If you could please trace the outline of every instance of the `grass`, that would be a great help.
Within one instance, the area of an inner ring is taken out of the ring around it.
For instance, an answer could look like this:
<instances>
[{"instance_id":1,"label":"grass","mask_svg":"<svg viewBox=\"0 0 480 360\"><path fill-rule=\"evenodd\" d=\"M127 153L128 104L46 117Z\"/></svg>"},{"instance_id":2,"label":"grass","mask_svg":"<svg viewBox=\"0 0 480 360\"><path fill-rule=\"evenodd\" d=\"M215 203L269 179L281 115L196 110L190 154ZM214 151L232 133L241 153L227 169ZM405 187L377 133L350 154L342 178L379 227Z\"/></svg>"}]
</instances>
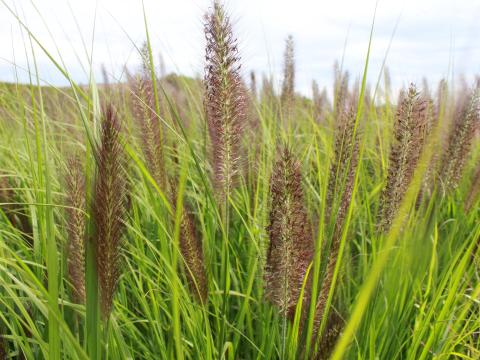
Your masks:
<instances>
[{"instance_id":1,"label":"grass","mask_svg":"<svg viewBox=\"0 0 480 360\"><path fill-rule=\"evenodd\" d=\"M455 90L451 81L437 95L418 88L418 95L433 111L402 112L402 101L394 102L386 73L383 87L379 78L374 94L368 90L369 50L359 86L342 87L342 79L334 85L332 101L307 98L293 92L294 42L289 37L283 94L273 94L266 81L256 97L248 91L236 66L241 64L227 14L216 10L210 15L209 61L216 61L204 81L171 74L160 77L155 73L146 17L146 45L139 53L146 65L125 82L98 86L93 78L87 88L75 84L63 66L22 23L31 72L35 74L35 49L39 46L71 84L67 89L42 85L39 73L28 84L0 84L0 358L91 359L277 359L307 358L360 359L478 359L480 355L479 217L478 174L480 154L477 88ZM76 298L68 268L70 194L65 183L72 156L80 159L85 178L85 209L76 209L85 216L85 273L86 305ZM390 168L396 164L392 150L397 138L411 139L423 145L412 163L406 153L403 164L415 164L395 191L399 202L387 229L380 226ZM117 196L127 198L127 214L113 217L114 226L100 226L104 237L97 239L100 214L94 211L99 173L127 184ZM111 103L122 126L118 141L126 160L122 172L106 173L99 160L102 141L103 107ZM99 284L98 261L106 253L95 245L111 236L118 242L119 270L111 313L102 317L101 308L105 289ZM398 122L407 113L416 124L414 133L398 134ZM152 142L161 147L162 160L152 166ZM150 91L139 93L133 83L140 78ZM280 172L277 165L286 146L289 150ZM142 119L159 126L142 127ZM348 78L338 68L336 79ZM135 106L145 109L141 120ZM158 171L170 181L159 181ZM118 227L118 238L108 232ZM421 140L419 128L428 129ZM443 167L455 175L441 174Z\"/></svg>"}]
</instances>

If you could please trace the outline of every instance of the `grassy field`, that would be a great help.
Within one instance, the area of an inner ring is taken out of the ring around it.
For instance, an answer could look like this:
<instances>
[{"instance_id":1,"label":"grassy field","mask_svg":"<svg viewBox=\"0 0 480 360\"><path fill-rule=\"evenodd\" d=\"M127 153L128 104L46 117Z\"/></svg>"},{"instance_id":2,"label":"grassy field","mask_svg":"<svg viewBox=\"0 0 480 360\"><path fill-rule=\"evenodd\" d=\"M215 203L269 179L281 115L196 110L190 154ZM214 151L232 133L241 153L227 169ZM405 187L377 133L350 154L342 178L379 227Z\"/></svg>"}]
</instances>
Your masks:
<instances>
[{"instance_id":1,"label":"grassy field","mask_svg":"<svg viewBox=\"0 0 480 360\"><path fill-rule=\"evenodd\" d=\"M387 68L372 87L367 84L368 50L361 80L353 83L340 64L335 66L335 81L327 92L313 82L313 98L302 97L295 90L294 39L288 37L284 57L284 75L280 92L268 76L259 81L253 72L247 82L229 16L218 2L205 16L206 55L204 80L156 73L148 31L145 44L137 50L144 65L134 73L126 72L121 84L107 76L82 87L73 82L60 61L43 49L72 85L66 89L44 86L35 74L28 84L0 84L0 359L480 359L480 144L480 83L455 85L452 79L443 80L434 90L413 85L397 94L391 92ZM36 65L32 44L25 45L33 75ZM42 44L29 34L36 49Z\"/></svg>"}]
</instances>

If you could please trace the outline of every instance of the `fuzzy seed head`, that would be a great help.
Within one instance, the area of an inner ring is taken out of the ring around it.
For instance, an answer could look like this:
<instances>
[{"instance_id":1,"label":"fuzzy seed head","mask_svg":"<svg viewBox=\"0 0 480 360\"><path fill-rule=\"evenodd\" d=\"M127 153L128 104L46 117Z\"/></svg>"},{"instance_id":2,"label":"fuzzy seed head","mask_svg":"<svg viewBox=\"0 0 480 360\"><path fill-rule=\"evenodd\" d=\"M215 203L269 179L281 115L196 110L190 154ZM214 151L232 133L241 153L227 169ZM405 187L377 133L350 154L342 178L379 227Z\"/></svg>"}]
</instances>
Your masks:
<instances>
[{"instance_id":1,"label":"fuzzy seed head","mask_svg":"<svg viewBox=\"0 0 480 360\"><path fill-rule=\"evenodd\" d=\"M67 210L66 208L68 238L66 251L67 253L67 263L69 279L73 287L73 299L76 303L85 304L85 227L86 223L85 212L86 208L85 201L85 179L82 170L81 162L77 159L71 159L68 165L68 172L66 177L67 199Z\"/></svg>"},{"instance_id":2,"label":"fuzzy seed head","mask_svg":"<svg viewBox=\"0 0 480 360\"><path fill-rule=\"evenodd\" d=\"M345 102L345 107L339 114L335 130L335 134L334 153L330 168L329 179L325 209L326 219L325 223L328 224L332 215L335 223L341 222L338 213L332 214L332 211L338 211L338 199L350 198L348 191L352 191L353 182L358 160L359 142L358 144L359 130L355 131L355 126L357 110L357 98L351 95L348 100L348 106Z\"/></svg>"},{"instance_id":3,"label":"fuzzy seed head","mask_svg":"<svg viewBox=\"0 0 480 360\"><path fill-rule=\"evenodd\" d=\"M388 170L387 183L382 194L379 224L380 230L384 232L388 231L414 175L426 138L426 130L428 127L428 102L422 97L420 97L413 83L406 94L402 93L400 99L394 126L394 141L391 148L389 169Z\"/></svg>"},{"instance_id":4,"label":"fuzzy seed head","mask_svg":"<svg viewBox=\"0 0 480 360\"><path fill-rule=\"evenodd\" d=\"M166 172L164 162L164 145L161 122L159 117L156 112L156 108L154 90L149 67L144 61L141 74L135 77L131 77L129 81L132 92L133 112L134 117L141 131L142 148L145 158L147 166L154 180L161 189L165 189L166 185ZM148 58L148 50L145 44L142 50L145 62Z\"/></svg>"},{"instance_id":5,"label":"fuzzy seed head","mask_svg":"<svg viewBox=\"0 0 480 360\"><path fill-rule=\"evenodd\" d=\"M213 7L213 11L205 16L206 58L205 77L204 81L205 87L205 105L208 127L213 150L213 163L215 182L216 187L222 195L228 194L234 185L238 172L240 160L240 141L245 121L245 91L240 74L240 58L238 52L237 41L233 34L230 20L221 4L216 1Z\"/></svg>"},{"instance_id":6,"label":"fuzzy seed head","mask_svg":"<svg viewBox=\"0 0 480 360\"><path fill-rule=\"evenodd\" d=\"M294 102L295 96L295 64L294 43L293 36L289 35L286 40L284 56L283 82L282 84L281 101L287 116L291 116L293 109Z\"/></svg>"},{"instance_id":7,"label":"fuzzy seed head","mask_svg":"<svg viewBox=\"0 0 480 360\"><path fill-rule=\"evenodd\" d=\"M479 200L480 190L480 160L475 170L469 192L468 193L465 202L465 207L464 205L465 212L468 212L472 210L475 203Z\"/></svg>"},{"instance_id":8,"label":"fuzzy seed head","mask_svg":"<svg viewBox=\"0 0 480 360\"><path fill-rule=\"evenodd\" d=\"M275 165L271 180L271 199L270 224L268 228L270 243L267 255L267 259L265 279L266 285L266 298L279 308L281 314L293 319L308 266L312 260L314 251L314 246L311 227L307 214L302 190L300 164L293 156L290 150L284 148L278 161ZM307 282L303 307L307 308L309 297L309 287Z\"/></svg>"},{"instance_id":9,"label":"fuzzy seed head","mask_svg":"<svg viewBox=\"0 0 480 360\"><path fill-rule=\"evenodd\" d=\"M99 286L102 318L106 319L111 313L114 295L121 272L120 267L120 255L127 201L127 183L125 171L125 161L120 137L121 125L113 106L107 105L104 110L102 119L101 140L96 152L97 168L95 183L95 192L93 204L93 219L95 228L94 243Z\"/></svg>"},{"instance_id":10,"label":"fuzzy seed head","mask_svg":"<svg viewBox=\"0 0 480 360\"><path fill-rule=\"evenodd\" d=\"M344 225L347 214L351 205L359 156L359 132L355 130L355 126L357 110L357 102L356 97L352 96L349 100L350 106L349 110L342 113L336 131L335 139L334 158L331 165L327 193L325 223L328 225L331 219L334 222L332 239L328 255L328 260L324 276L316 304L314 323L313 339L316 340L325 311L329 294L334 283L334 274L337 264ZM322 338L327 335L329 334L322 334Z\"/></svg>"},{"instance_id":11,"label":"fuzzy seed head","mask_svg":"<svg viewBox=\"0 0 480 360\"><path fill-rule=\"evenodd\" d=\"M196 300L203 304L207 303L208 297L208 288L206 271L202 243L195 222L194 214L184 202L180 220L180 229L179 246L183 259L185 272L188 284ZM171 191L171 203L175 210L178 196L176 182L171 181L170 187Z\"/></svg>"},{"instance_id":12,"label":"fuzzy seed head","mask_svg":"<svg viewBox=\"0 0 480 360\"><path fill-rule=\"evenodd\" d=\"M444 188L450 191L457 187L462 175L465 164L470 155L472 144L476 133L480 126L480 108L479 89L477 88L462 98L457 106L453 125L447 143L447 148L444 155L440 172L440 177Z\"/></svg>"}]
</instances>

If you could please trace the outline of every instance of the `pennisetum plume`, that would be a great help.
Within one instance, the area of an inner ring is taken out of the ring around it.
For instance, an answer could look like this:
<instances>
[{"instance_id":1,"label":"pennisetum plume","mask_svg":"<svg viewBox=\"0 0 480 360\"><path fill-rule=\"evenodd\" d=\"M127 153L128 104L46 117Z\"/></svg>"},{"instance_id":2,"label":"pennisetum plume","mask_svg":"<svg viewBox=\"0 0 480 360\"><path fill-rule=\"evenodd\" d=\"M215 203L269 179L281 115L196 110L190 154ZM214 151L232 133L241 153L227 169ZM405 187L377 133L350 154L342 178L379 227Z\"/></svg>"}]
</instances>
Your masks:
<instances>
[{"instance_id":1,"label":"pennisetum plume","mask_svg":"<svg viewBox=\"0 0 480 360\"><path fill-rule=\"evenodd\" d=\"M164 191L167 184L165 167L164 162L164 151L163 134L159 116L156 111L155 97L149 61L147 44L144 44L141 51L143 61L140 74L129 79L133 98L133 111L135 119L140 126L143 151L148 168L153 178L159 187Z\"/></svg>"},{"instance_id":2,"label":"pennisetum plume","mask_svg":"<svg viewBox=\"0 0 480 360\"><path fill-rule=\"evenodd\" d=\"M66 178L67 200L67 206L66 210L67 216L67 228L68 236L66 252L67 254L67 262L68 274L72 287L73 300L77 303L84 304L85 300L85 236L86 216L85 218L86 204L85 179L82 170L81 162L77 159L71 159L68 164L68 170Z\"/></svg>"},{"instance_id":3,"label":"pennisetum plume","mask_svg":"<svg viewBox=\"0 0 480 360\"><path fill-rule=\"evenodd\" d=\"M318 345L318 352L315 359L320 360L325 360L329 359L340 334L342 330L344 325L344 321L338 313L337 311L331 311L328 316L328 320L327 322L326 329L322 335Z\"/></svg>"},{"instance_id":4,"label":"pennisetum plume","mask_svg":"<svg viewBox=\"0 0 480 360\"><path fill-rule=\"evenodd\" d=\"M334 332L338 333L339 329L332 329L338 325L336 321L330 320L331 315L325 314L328 297L334 283L334 275L339 256L340 247L345 221L352 199L355 183L355 177L358 165L359 149L359 130L355 128L356 124L357 108L357 103L356 96L352 95L348 100L348 105L339 116L340 121L336 128L335 137L334 157L330 169L329 180L327 194L325 216L325 222L328 227L331 218L334 222L332 239L328 255L328 260L325 272L316 304L314 323L313 341L315 341L319 335L322 335L321 342L325 341L329 342L334 340L326 340L325 336L331 337ZM319 333L321 329L322 320L325 315L329 317L323 334Z\"/></svg>"},{"instance_id":5,"label":"pennisetum plume","mask_svg":"<svg viewBox=\"0 0 480 360\"><path fill-rule=\"evenodd\" d=\"M235 183L240 161L239 151L240 147L240 141L244 125L245 115L245 89L240 76L240 59L237 46L237 41L233 34L229 18L220 2L215 1L212 12L206 15L205 20L206 54L206 62L204 83L205 89L205 106L209 132L213 150L213 163L215 182L216 187L222 196L228 196Z\"/></svg>"},{"instance_id":6,"label":"pennisetum plume","mask_svg":"<svg viewBox=\"0 0 480 360\"><path fill-rule=\"evenodd\" d=\"M428 199L432 195L432 191L434 187L439 158L438 155L440 152L440 142L437 142L431 145L435 151L434 151L426 168L425 173L423 177L419 195L417 199L417 207L423 199ZM440 119L440 114L433 100L430 96L426 97L425 95L426 106L427 104L426 115L426 119L425 134L427 135L431 134L433 130L438 126Z\"/></svg>"},{"instance_id":7,"label":"pennisetum plume","mask_svg":"<svg viewBox=\"0 0 480 360\"><path fill-rule=\"evenodd\" d=\"M110 97L112 95L112 91L109 77L105 64L101 64L101 70L103 85L104 92L106 97Z\"/></svg>"},{"instance_id":8,"label":"pennisetum plume","mask_svg":"<svg viewBox=\"0 0 480 360\"><path fill-rule=\"evenodd\" d=\"M204 305L208 300L208 288L206 271L203 251L202 242L196 227L194 214L191 210L189 204L182 201L182 210L180 216L179 248L183 259L186 278L189 286L196 300ZM170 178L170 202L175 215L178 201L178 173ZM178 166L178 157L174 157L174 163ZM177 150L174 146L174 153L177 154Z\"/></svg>"},{"instance_id":9,"label":"pennisetum plume","mask_svg":"<svg viewBox=\"0 0 480 360\"><path fill-rule=\"evenodd\" d=\"M343 112L345 108L346 101L348 100L348 95L349 73L346 71L342 71L339 63L335 61L334 66L334 83L333 106L334 118L337 119Z\"/></svg>"},{"instance_id":10,"label":"pennisetum plume","mask_svg":"<svg viewBox=\"0 0 480 360\"><path fill-rule=\"evenodd\" d=\"M251 96L255 103L255 100L256 102L258 96L257 91L257 84L255 71L252 70L250 73L250 90Z\"/></svg>"},{"instance_id":11,"label":"pennisetum plume","mask_svg":"<svg viewBox=\"0 0 480 360\"><path fill-rule=\"evenodd\" d=\"M96 150L97 171L95 180L94 197L92 205L92 212L94 227L93 243L95 248L95 253L102 318L107 320L111 312L114 295L121 272L120 265L120 255L126 212L127 197L128 195L124 153L120 138L121 124L115 110L111 104L107 104L103 110L101 126L100 143Z\"/></svg>"},{"instance_id":12,"label":"pennisetum plume","mask_svg":"<svg viewBox=\"0 0 480 360\"><path fill-rule=\"evenodd\" d=\"M351 95L343 104L344 108L339 111L338 119L335 130L335 138L333 159L331 163L326 197L325 216L325 222L328 226L334 207L334 202L338 197L337 195L343 193L344 188L352 179L347 177L351 175L352 166L355 173L358 151L358 130L355 134L355 125L357 108L355 95ZM335 214L334 215L335 222L337 222Z\"/></svg>"},{"instance_id":13,"label":"pennisetum plume","mask_svg":"<svg viewBox=\"0 0 480 360\"><path fill-rule=\"evenodd\" d=\"M272 78L271 77L264 74L263 73L262 80L262 86L260 94L260 102L270 107L274 105L273 104L275 97L275 92Z\"/></svg>"},{"instance_id":14,"label":"pennisetum plume","mask_svg":"<svg viewBox=\"0 0 480 360\"><path fill-rule=\"evenodd\" d=\"M414 175L415 170L425 142L428 117L427 101L419 95L413 83L407 93L400 94L400 99L394 125L394 137L390 155L390 161L387 178L387 182L381 197L379 216L379 225L380 231L384 232L388 231Z\"/></svg>"},{"instance_id":15,"label":"pennisetum plume","mask_svg":"<svg viewBox=\"0 0 480 360\"><path fill-rule=\"evenodd\" d=\"M295 95L295 64L294 43L293 36L289 35L286 40L284 56L284 61L282 89L281 94L281 102L283 107L284 113L288 120L292 115L294 105Z\"/></svg>"},{"instance_id":16,"label":"pennisetum plume","mask_svg":"<svg viewBox=\"0 0 480 360\"><path fill-rule=\"evenodd\" d=\"M440 179L445 189L450 190L456 188L463 172L463 169L470 153L471 147L476 131L480 127L479 100L479 89L475 88L468 94L461 98L457 107L454 117L454 121L448 138L447 147L442 160L442 165L440 169Z\"/></svg>"},{"instance_id":17,"label":"pennisetum plume","mask_svg":"<svg viewBox=\"0 0 480 360\"><path fill-rule=\"evenodd\" d=\"M480 190L480 161L479 161L474 172L474 173L470 189L467 195L464 206L465 212L469 212L473 207L478 200L479 200Z\"/></svg>"},{"instance_id":18,"label":"pennisetum plume","mask_svg":"<svg viewBox=\"0 0 480 360\"><path fill-rule=\"evenodd\" d=\"M323 123L329 110L328 108L329 106L327 92L325 88L321 91L320 91L318 83L314 80L312 82L312 89L313 111L314 119L319 123Z\"/></svg>"},{"instance_id":19,"label":"pennisetum plume","mask_svg":"<svg viewBox=\"0 0 480 360\"><path fill-rule=\"evenodd\" d=\"M185 272L189 287L195 298L203 304L207 303L208 295L207 279L202 244L197 229L194 216L188 204L183 203L183 207L180 219L180 226L179 245L181 254L184 262ZM176 184L172 181L170 185L171 191L171 202L174 213L176 208L178 192Z\"/></svg>"},{"instance_id":20,"label":"pennisetum plume","mask_svg":"<svg viewBox=\"0 0 480 360\"><path fill-rule=\"evenodd\" d=\"M268 300L279 308L281 314L292 320L295 314L296 307L299 300L307 269L313 259L314 247L311 225L307 215L302 188L300 164L294 157L291 151L285 147L281 152L280 157L275 165L270 187L271 197L270 221L268 232L270 241L265 272L265 295ZM302 309L306 309L310 297L309 287L307 282Z\"/></svg>"},{"instance_id":21,"label":"pennisetum plume","mask_svg":"<svg viewBox=\"0 0 480 360\"><path fill-rule=\"evenodd\" d=\"M428 136L435 128L439 127L438 132L439 130L438 140L432 144L432 155L427 165L424 176L422 180L422 184L419 195L417 199L417 206L425 199L430 198L433 193L439 173L439 168L441 164L442 151L447 146L448 142L449 116L447 116L450 106L447 107L448 93L447 81L441 80L438 86L435 97L433 98L429 95L424 97L427 102L427 118L425 132Z\"/></svg>"}]
</instances>

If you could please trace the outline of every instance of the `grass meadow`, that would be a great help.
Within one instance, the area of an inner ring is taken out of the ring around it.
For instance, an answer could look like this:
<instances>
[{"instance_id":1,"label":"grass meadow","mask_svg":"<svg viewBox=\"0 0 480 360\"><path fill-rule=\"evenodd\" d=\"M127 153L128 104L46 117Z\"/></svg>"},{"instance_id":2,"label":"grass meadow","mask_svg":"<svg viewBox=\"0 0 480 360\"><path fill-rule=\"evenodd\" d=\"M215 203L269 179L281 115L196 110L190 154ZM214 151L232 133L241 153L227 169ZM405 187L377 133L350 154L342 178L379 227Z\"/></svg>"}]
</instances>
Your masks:
<instances>
[{"instance_id":1,"label":"grass meadow","mask_svg":"<svg viewBox=\"0 0 480 360\"><path fill-rule=\"evenodd\" d=\"M445 79L430 88L425 84L413 84L397 93L391 90L388 69L384 67L375 83L368 85L369 49L365 49L365 71L351 78L339 62L334 66L334 84L312 84L313 98L302 97L295 89L295 42L290 36L285 44L283 80L278 88L270 76L244 72L237 39L227 11L219 1L204 11L205 37L205 77L197 79L158 71L145 19L145 44L138 44L138 56L143 65L134 71L125 69L122 82L107 75L83 85L75 83L63 65L18 18L27 40L24 45L29 59L30 83L0 83L0 359L480 359L480 140L480 81L469 83ZM46 86L35 70L38 51L45 53L70 83L68 87Z\"/></svg>"}]
</instances>

